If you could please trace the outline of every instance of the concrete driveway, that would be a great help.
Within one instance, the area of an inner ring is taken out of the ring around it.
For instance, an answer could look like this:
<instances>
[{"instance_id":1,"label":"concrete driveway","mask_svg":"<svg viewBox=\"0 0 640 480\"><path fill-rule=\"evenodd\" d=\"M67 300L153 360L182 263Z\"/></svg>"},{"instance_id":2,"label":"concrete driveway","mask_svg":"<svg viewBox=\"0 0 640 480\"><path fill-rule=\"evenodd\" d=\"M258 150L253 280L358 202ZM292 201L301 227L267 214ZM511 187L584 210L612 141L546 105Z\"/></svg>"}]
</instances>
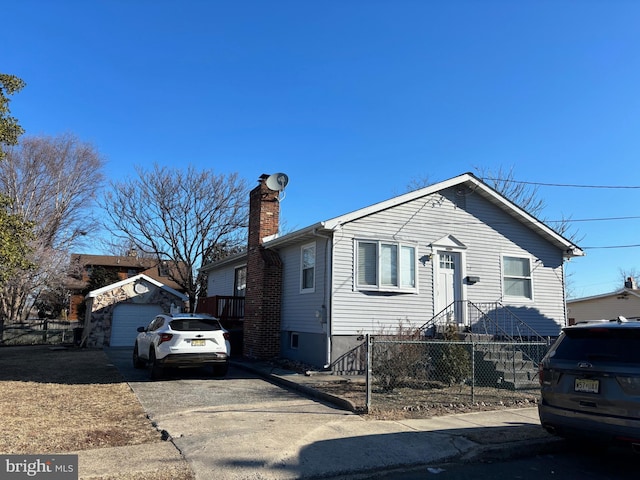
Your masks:
<instances>
[{"instance_id":1,"label":"concrete driveway","mask_svg":"<svg viewBox=\"0 0 640 480\"><path fill-rule=\"evenodd\" d=\"M136 393L146 411L160 430L165 430L194 470L197 480L224 479L249 479L253 480L345 477L349 474L364 474L368 472L432 464L455 458L485 457L492 452L500 459L522 451L534 453L556 445L540 427L536 407L473 413L434 418L381 421L368 419L314 400L268 382L257 375L232 366L226 378L211 378L206 370L184 370L161 381L150 382L146 371L133 369L130 350L113 349L106 352Z\"/></svg>"},{"instance_id":2,"label":"concrete driveway","mask_svg":"<svg viewBox=\"0 0 640 480\"><path fill-rule=\"evenodd\" d=\"M204 370L181 370L160 381L150 382L146 370L135 370L132 366L130 349L108 349L107 354L129 383L146 411L160 430L165 430L192 466L198 479L237 479L298 478L324 473L328 458L307 458L301 466L299 452L310 443L344 436L351 423L364 421L356 415L310 399L272 384L253 374L232 366L226 378L213 378Z\"/></svg>"}]
</instances>

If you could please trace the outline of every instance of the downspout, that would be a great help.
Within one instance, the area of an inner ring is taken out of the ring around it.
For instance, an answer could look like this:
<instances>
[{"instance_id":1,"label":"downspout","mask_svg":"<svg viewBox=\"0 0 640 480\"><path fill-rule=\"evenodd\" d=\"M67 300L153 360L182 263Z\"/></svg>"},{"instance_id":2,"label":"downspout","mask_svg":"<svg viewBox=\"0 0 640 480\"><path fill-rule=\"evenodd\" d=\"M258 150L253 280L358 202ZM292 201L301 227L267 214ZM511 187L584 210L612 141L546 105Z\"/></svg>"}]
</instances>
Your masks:
<instances>
[{"instance_id":1,"label":"downspout","mask_svg":"<svg viewBox=\"0 0 640 480\"><path fill-rule=\"evenodd\" d=\"M326 339L326 361L323 368L328 370L331 366L332 343L331 338L331 322L332 304L333 298L331 290L332 283L333 259L333 234L325 235L318 232L318 229L314 229L313 234L326 240L325 248L326 254L324 284L324 295Z\"/></svg>"},{"instance_id":2,"label":"downspout","mask_svg":"<svg viewBox=\"0 0 640 480\"><path fill-rule=\"evenodd\" d=\"M563 307L563 324L561 328L569 325L569 313L567 305L566 284L566 273L565 262L569 262L570 258L564 258L561 265L562 271L562 285Z\"/></svg>"}]
</instances>

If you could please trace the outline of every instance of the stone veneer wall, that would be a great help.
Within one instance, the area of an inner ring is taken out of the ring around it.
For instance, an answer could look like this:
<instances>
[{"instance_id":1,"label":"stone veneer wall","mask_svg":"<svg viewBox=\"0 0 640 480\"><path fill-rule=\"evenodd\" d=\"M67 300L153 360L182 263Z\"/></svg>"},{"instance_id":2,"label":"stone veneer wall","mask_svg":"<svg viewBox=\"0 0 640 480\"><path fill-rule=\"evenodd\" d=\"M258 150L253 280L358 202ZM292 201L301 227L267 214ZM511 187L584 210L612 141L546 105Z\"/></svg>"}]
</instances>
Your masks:
<instances>
[{"instance_id":1,"label":"stone veneer wall","mask_svg":"<svg viewBox=\"0 0 640 480\"><path fill-rule=\"evenodd\" d=\"M124 304L156 304L161 306L164 312L170 313L171 304L183 306L183 300L161 288L145 283L144 284L149 290L141 295L134 291L134 284L128 284L107 292L94 298L92 305L90 317L85 325L86 330L88 326L88 334L85 334L87 347L101 347L110 345L111 328L113 312L116 306Z\"/></svg>"}]
</instances>

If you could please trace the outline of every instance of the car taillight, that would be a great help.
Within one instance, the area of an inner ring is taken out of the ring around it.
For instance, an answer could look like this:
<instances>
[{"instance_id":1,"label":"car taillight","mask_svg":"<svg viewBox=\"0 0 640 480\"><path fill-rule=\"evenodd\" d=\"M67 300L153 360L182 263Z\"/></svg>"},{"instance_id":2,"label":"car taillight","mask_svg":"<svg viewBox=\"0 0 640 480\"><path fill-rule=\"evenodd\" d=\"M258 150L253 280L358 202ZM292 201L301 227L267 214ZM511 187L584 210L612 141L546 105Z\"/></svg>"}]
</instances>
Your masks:
<instances>
[{"instance_id":1,"label":"car taillight","mask_svg":"<svg viewBox=\"0 0 640 480\"><path fill-rule=\"evenodd\" d=\"M164 333L163 333L159 335L159 340L158 344L163 344L161 343L167 342L171 340L173 336L172 334Z\"/></svg>"},{"instance_id":2,"label":"car taillight","mask_svg":"<svg viewBox=\"0 0 640 480\"><path fill-rule=\"evenodd\" d=\"M629 377L619 376L615 378L625 393L632 395L640 395L640 378L636 377Z\"/></svg>"},{"instance_id":3,"label":"car taillight","mask_svg":"<svg viewBox=\"0 0 640 480\"><path fill-rule=\"evenodd\" d=\"M228 332L224 332L223 335L224 339L228 341L230 340L230 334Z\"/></svg>"},{"instance_id":4,"label":"car taillight","mask_svg":"<svg viewBox=\"0 0 640 480\"><path fill-rule=\"evenodd\" d=\"M543 371L544 373L543 365L541 364L539 364L538 375L539 381L539 383L542 387L543 383Z\"/></svg>"}]
</instances>

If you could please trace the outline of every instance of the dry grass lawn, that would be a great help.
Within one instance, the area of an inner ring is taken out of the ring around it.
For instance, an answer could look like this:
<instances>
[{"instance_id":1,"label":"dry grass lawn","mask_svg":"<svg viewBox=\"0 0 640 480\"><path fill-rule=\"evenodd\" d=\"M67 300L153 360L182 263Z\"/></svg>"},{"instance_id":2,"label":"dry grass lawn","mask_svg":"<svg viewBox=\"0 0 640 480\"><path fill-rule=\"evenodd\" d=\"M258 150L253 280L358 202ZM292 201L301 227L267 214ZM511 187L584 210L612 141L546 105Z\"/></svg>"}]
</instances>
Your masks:
<instances>
[{"instance_id":1,"label":"dry grass lawn","mask_svg":"<svg viewBox=\"0 0 640 480\"><path fill-rule=\"evenodd\" d=\"M48 346L0 347L0 423L2 430L0 437L0 454L32 454L61 453L99 448L142 444L162 441L161 435L152 425L133 392L101 350L70 349L56 349ZM157 480L167 478L160 475L130 477ZM117 475L109 478L126 479ZM193 478L187 475L176 478Z\"/></svg>"}]
</instances>

